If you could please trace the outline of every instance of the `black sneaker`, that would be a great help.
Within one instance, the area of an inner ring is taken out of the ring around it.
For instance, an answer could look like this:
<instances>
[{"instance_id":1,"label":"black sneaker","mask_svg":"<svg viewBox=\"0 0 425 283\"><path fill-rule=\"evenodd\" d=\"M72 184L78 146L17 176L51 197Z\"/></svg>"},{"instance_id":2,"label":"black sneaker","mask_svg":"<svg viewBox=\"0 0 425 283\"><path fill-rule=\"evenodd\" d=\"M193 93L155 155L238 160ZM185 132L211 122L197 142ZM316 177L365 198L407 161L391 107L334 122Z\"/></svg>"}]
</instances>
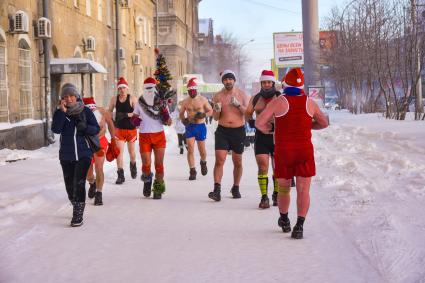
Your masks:
<instances>
[{"instance_id":1,"label":"black sneaker","mask_svg":"<svg viewBox=\"0 0 425 283\"><path fill-rule=\"evenodd\" d=\"M277 198L278 196L278 192L274 191L272 195L272 198L273 206L278 206L278 202Z\"/></svg>"},{"instance_id":2,"label":"black sneaker","mask_svg":"<svg viewBox=\"0 0 425 283\"><path fill-rule=\"evenodd\" d=\"M143 188L143 195L146 197L150 197L151 193L152 183L153 173L151 173L147 176L143 174L141 175L141 179L144 183Z\"/></svg>"},{"instance_id":3,"label":"black sneaker","mask_svg":"<svg viewBox=\"0 0 425 283\"><path fill-rule=\"evenodd\" d=\"M239 189L239 186L235 186L235 184L231 189L231 193L234 199L238 199L242 197L241 196Z\"/></svg>"},{"instance_id":4,"label":"black sneaker","mask_svg":"<svg viewBox=\"0 0 425 283\"><path fill-rule=\"evenodd\" d=\"M190 168L190 173L189 180L195 180L196 178L197 173L196 168Z\"/></svg>"},{"instance_id":5,"label":"black sneaker","mask_svg":"<svg viewBox=\"0 0 425 283\"><path fill-rule=\"evenodd\" d=\"M183 147L180 147L180 154L181 156L184 152L184 151Z\"/></svg>"},{"instance_id":6,"label":"black sneaker","mask_svg":"<svg viewBox=\"0 0 425 283\"><path fill-rule=\"evenodd\" d=\"M130 171L132 179L135 179L137 176L137 169L136 162L132 163L131 161L130 164Z\"/></svg>"},{"instance_id":7,"label":"black sneaker","mask_svg":"<svg viewBox=\"0 0 425 283\"><path fill-rule=\"evenodd\" d=\"M97 206L103 205L102 194L102 192L99 192L99 191L95 193L95 196L94 205Z\"/></svg>"},{"instance_id":8,"label":"black sneaker","mask_svg":"<svg viewBox=\"0 0 425 283\"><path fill-rule=\"evenodd\" d=\"M214 190L208 194L208 197L213 200L219 202L217 201L221 201L221 185L219 184L215 184L214 186Z\"/></svg>"},{"instance_id":9,"label":"black sneaker","mask_svg":"<svg viewBox=\"0 0 425 283\"><path fill-rule=\"evenodd\" d=\"M94 182L95 183L89 184L90 186L88 192L88 198L93 199L95 197L96 189L96 183Z\"/></svg>"},{"instance_id":10,"label":"black sneaker","mask_svg":"<svg viewBox=\"0 0 425 283\"><path fill-rule=\"evenodd\" d=\"M269 199L267 195L265 194L266 195L262 195L261 200L259 204L259 208L262 209L270 208Z\"/></svg>"},{"instance_id":11,"label":"black sneaker","mask_svg":"<svg viewBox=\"0 0 425 283\"><path fill-rule=\"evenodd\" d=\"M299 225L295 225L292 232L291 237L295 239L302 239L303 237L303 226Z\"/></svg>"},{"instance_id":12,"label":"black sneaker","mask_svg":"<svg viewBox=\"0 0 425 283\"><path fill-rule=\"evenodd\" d=\"M283 217L279 217L278 222L278 226L281 227L283 232L286 233L290 232L291 230L291 228L289 219L286 220L286 221L281 218ZM295 227L294 228L295 230Z\"/></svg>"},{"instance_id":13,"label":"black sneaker","mask_svg":"<svg viewBox=\"0 0 425 283\"><path fill-rule=\"evenodd\" d=\"M123 184L125 181L124 172L125 171L121 168L117 170L118 178L117 176L116 184Z\"/></svg>"},{"instance_id":14,"label":"black sneaker","mask_svg":"<svg viewBox=\"0 0 425 283\"><path fill-rule=\"evenodd\" d=\"M207 175L208 172L207 163L206 161L202 161L201 159L200 163L201 169L201 173L203 176Z\"/></svg>"}]
</instances>

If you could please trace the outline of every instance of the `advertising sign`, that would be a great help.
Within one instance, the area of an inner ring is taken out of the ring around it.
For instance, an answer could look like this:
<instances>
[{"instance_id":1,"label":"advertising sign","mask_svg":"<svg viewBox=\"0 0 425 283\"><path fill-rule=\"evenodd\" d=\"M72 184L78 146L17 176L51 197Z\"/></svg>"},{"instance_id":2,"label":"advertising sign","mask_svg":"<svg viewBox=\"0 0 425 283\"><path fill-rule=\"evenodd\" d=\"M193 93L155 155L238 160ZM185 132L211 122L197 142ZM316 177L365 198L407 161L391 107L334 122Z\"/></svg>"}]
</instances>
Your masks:
<instances>
[{"instance_id":1,"label":"advertising sign","mask_svg":"<svg viewBox=\"0 0 425 283\"><path fill-rule=\"evenodd\" d=\"M285 32L281 33L274 33L274 54L275 64L278 66L302 66L304 62L303 47L303 36L302 32Z\"/></svg>"}]
</instances>

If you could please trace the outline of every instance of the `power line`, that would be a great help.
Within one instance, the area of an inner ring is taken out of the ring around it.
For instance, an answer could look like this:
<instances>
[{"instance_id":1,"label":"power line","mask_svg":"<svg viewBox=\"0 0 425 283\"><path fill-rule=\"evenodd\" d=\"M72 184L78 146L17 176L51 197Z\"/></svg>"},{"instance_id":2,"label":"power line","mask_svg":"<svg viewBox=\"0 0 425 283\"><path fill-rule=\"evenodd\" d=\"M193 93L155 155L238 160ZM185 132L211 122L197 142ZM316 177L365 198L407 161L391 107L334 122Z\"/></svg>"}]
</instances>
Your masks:
<instances>
[{"instance_id":1,"label":"power line","mask_svg":"<svg viewBox=\"0 0 425 283\"><path fill-rule=\"evenodd\" d=\"M255 5L266 7L270 8L274 10L278 10L287 12L299 15L302 13L298 12L297 12L286 9L279 7L263 3L261 3L251 0L246 0L244 1Z\"/></svg>"}]
</instances>

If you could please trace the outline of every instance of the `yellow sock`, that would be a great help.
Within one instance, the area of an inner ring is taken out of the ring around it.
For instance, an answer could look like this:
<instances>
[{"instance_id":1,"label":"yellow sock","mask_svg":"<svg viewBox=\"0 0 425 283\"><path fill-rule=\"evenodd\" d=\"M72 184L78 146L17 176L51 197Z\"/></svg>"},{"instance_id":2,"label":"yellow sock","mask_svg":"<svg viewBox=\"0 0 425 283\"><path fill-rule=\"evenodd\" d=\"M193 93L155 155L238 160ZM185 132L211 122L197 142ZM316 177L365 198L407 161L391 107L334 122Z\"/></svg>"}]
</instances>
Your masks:
<instances>
[{"instance_id":1,"label":"yellow sock","mask_svg":"<svg viewBox=\"0 0 425 283\"><path fill-rule=\"evenodd\" d=\"M279 192L279 184L276 178L273 176L274 191L275 192Z\"/></svg>"},{"instance_id":2,"label":"yellow sock","mask_svg":"<svg viewBox=\"0 0 425 283\"><path fill-rule=\"evenodd\" d=\"M263 195L267 194L268 182L268 176L266 175L259 174L258 177L258 183L260 188L261 194L262 195Z\"/></svg>"}]
</instances>

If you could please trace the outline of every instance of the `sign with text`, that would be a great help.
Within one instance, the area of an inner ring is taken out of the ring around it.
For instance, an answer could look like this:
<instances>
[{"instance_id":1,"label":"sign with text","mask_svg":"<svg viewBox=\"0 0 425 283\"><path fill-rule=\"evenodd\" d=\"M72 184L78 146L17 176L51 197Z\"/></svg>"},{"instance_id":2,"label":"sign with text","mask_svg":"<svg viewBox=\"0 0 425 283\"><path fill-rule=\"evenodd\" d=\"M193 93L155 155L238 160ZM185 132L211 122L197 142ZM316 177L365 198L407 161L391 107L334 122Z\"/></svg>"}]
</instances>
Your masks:
<instances>
[{"instance_id":1,"label":"sign with text","mask_svg":"<svg viewBox=\"0 0 425 283\"><path fill-rule=\"evenodd\" d=\"M302 66L304 62L303 45L303 36L302 32L285 32L281 33L274 33L274 54L275 62L276 66Z\"/></svg>"}]
</instances>

